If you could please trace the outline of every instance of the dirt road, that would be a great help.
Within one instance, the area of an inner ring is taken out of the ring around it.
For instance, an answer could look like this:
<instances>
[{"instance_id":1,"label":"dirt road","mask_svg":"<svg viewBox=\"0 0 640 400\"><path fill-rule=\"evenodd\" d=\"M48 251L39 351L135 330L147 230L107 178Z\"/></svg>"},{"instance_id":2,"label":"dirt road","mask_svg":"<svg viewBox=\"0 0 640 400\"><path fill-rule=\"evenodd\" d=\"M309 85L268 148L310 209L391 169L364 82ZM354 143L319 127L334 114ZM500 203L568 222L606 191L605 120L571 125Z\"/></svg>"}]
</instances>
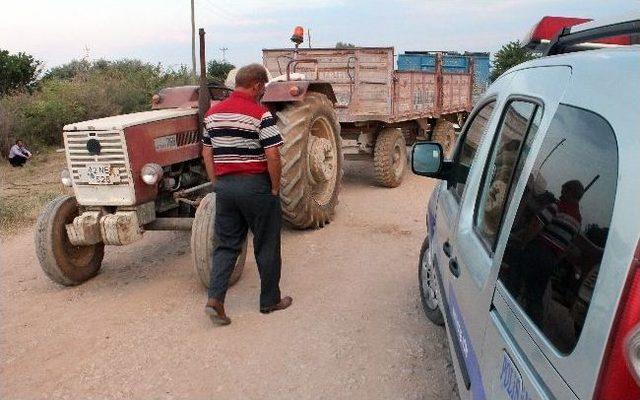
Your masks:
<instances>
[{"instance_id":1,"label":"dirt road","mask_svg":"<svg viewBox=\"0 0 640 400\"><path fill-rule=\"evenodd\" d=\"M227 308L233 322L229 327L214 328L202 310L206 295L194 274L190 259L188 233L150 233L140 242L124 248L109 248L100 275L79 287L64 288L51 283L40 270L34 254L31 230L3 239L0 278L0 398L5 399L112 399L162 399L167 398L240 399L453 399L454 380L443 330L428 323L421 310L416 277L418 252L425 230L425 203L433 182L408 174L401 188L388 190L374 186L370 163L348 163L336 221L320 231L283 231L283 293L293 295L294 305L288 310L268 315L258 313L259 283L253 257L248 257L242 280L228 292Z\"/></svg>"}]
</instances>

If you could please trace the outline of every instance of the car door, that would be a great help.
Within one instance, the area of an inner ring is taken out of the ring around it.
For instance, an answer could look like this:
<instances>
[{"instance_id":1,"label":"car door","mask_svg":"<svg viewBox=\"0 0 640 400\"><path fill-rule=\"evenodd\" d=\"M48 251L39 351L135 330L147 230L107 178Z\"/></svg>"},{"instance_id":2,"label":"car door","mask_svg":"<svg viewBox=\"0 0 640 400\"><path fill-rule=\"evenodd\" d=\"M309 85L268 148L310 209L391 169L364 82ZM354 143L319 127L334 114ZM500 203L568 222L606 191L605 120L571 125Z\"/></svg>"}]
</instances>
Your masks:
<instances>
[{"instance_id":1,"label":"car door","mask_svg":"<svg viewBox=\"0 0 640 400\"><path fill-rule=\"evenodd\" d=\"M513 199L495 257L501 260L485 338L483 362L488 390L494 399L564 399L591 398L600 369L600 361L617 299L624 287L625 267L611 250L607 253L609 231L616 232L612 220L618 180L618 148L613 126L602 114L584 107L584 95L572 95L570 89L554 111L550 122L533 143L531 155L524 163L525 173L514 191Z\"/></svg>"},{"instance_id":2,"label":"car door","mask_svg":"<svg viewBox=\"0 0 640 400\"><path fill-rule=\"evenodd\" d=\"M469 173L461 203L455 233L443 241L443 252L447 261L440 268L444 276L443 282L453 327L454 337L462 351L459 363L462 379L461 398L486 398L481 368L482 347L495 283L495 254L505 211L512 192L512 183L517 182L522 170L517 160L528 153L531 141L543 122L547 108L556 107L571 76L571 70L567 67L528 68L514 72L509 86L502 91L498 111Z\"/></svg>"},{"instance_id":3,"label":"car door","mask_svg":"<svg viewBox=\"0 0 640 400\"><path fill-rule=\"evenodd\" d=\"M441 293L445 288L449 279L448 268L449 257L448 252L449 241L454 237L463 196L466 190L466 184L464 176L461 182L455 183L441 183L435 215L429 215L432 251ZM466 173L471 169L477 156L478 151L486 134L496 123L494 119L495 111L502 99L501 94L508 86L512 77L508 75L502 77L490 87L484 97L473 110L464 127L452 156ZM446 296L442 300L441 310L443 314L451 336L454 336L456 331ZM449 341L456 360L462 359L463 349L460 341L450 337ZM457 376L462 376L461 380L468 383L468 374L466 368L455 365Z\"/></svg>"}]
</instances>

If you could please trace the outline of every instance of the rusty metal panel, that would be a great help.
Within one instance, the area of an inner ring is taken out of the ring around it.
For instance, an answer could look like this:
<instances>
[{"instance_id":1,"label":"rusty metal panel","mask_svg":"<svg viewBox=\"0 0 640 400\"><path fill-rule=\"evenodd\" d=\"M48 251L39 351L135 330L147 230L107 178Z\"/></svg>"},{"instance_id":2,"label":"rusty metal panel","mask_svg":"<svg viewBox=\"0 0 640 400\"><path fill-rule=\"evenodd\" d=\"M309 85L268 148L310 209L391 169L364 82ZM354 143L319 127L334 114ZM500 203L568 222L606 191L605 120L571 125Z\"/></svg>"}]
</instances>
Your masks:
<instances>
[{"instance_id":1,"label":"rusty metal panel","mask_svg":"<svg viewBox=\"0 0 640 400\"><path fill-rule=\"evenodd\" d=\"M436 74L433 73L396 71L395 76L393 119L398 120L403 120L430 117L436 115L437 102L437 96Z\"/></svg>"},{"instance_id":2,"label":"rusty metal panel","mask_svg":"<svg viewBox=\"0 0 640 400\"><path fill-rule=\"evenodd\" d=\"M442 107L441 114L447 114L470 110L471 106L471 74L443 74L442 96L443 96Z\"/></svg>"},{"instance_id":3,"label":"rusty metal panel","mask_svg":"<svg viewBox=\"0 0 640 400\"><path fill-rule=\"evenodd\" d=\"M442 74L441 59L438 60L435 72L412 71L394 71L394 48L375 47L342 49L328 48L300 49L298 58L317 59L318 79L331 83L337 99L336 109L340 122L373 121L381 121L387 123L418 119L471 110L471 73L463 74ZM263 54L263 63L273 77L287 74L287 64L293 59L293 49L264 49ZM299 64L295 71L304 73L308 79L315 79L316 64Z\"/></svg>"},{"instance_id":4,"label":"rusty metal panel","mask_svg":"<svg viewBox=\"0 0 640 400\"><path fill-rule=\"evenodd\" d=\"M342 49L329 48L325 49L300 49L298 58L312 58L318 60L318 79L331 83L337 99L337 113L341 122L349 122L357 120L368 120L381 118L388 119L392 112L392 94L394 61L393 54L393 48L358 48ZM293 58L293 50L289 49L267 50L263 51L263 63L273 77L286 74L287 65ZM315 78L315 64L299 64L295 71L306 74L308 79Z\"/></svg>"}]
</instances>

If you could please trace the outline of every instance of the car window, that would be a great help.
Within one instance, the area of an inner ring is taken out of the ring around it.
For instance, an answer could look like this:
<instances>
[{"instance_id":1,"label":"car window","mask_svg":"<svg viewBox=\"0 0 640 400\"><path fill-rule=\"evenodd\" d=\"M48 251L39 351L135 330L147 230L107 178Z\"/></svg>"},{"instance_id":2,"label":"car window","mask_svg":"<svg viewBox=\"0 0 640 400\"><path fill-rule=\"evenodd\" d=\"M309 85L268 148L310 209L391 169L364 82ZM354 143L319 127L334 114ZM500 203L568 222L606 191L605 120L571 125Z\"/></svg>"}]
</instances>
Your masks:
<instances>
[{"instance_id":1,"label":"car window","mask_svg":"<svg viewBox=\"0 0 640 400\"><path fill-rule=\"evenodd\" d=\"M459 165L463 167L464 178L462 183L456 183L452 189L454 194L460 199L464 191L466 184L466 176L471 166L481 140L486 130L490 118L494 111L496 102L494 100L483 106L473 117L473 119L470 123L459 149L457 159Z\"/></svg>"},{"instance_id":2,"label":"car window","mask_svg":"<svg viewBox=\"0 0 640 400\"><path fill-rule=\"evenodd\" d=\"M538 126L542 113L539 106L531 102L518 100L508 103L503 114L496 139L491 151L485 170L474 223L477 233L491 251L493 251L498 234L508 197L510 192L511 182L516 182L519 176L515 172L520 153L526 138L533 137Z\"/></svg>"},{"instance_id":3,"label":"car window","mask_svg":"<svg viewBox=\"0 0 640 400\"><path fill-rule=\"evenodd\" d=\"M550 125L521 198L509 236L498 277L524 312L558 350L567 354L574 348L582 329L596 282L609 230L616 190L618 155L614 133L606 120L592 112L561 104Z\"/></svg>"}]
</instances>

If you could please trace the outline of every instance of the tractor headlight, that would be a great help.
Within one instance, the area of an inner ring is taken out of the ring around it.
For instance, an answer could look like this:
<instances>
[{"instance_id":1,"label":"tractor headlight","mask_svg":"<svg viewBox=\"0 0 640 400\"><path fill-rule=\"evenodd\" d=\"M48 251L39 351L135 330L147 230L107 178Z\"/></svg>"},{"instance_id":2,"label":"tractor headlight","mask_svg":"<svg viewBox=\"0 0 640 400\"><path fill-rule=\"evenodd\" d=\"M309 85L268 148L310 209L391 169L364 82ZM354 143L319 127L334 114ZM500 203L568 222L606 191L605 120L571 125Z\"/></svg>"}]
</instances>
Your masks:
<instances>
[{"instance_id":1,"label":"tractor headlight","mask_svg":"<svg viewBox=\"0 0 640 400\"><path fill-rule=\"evenodd\" d=\"M145 164L141 170L141 175L142 179L145 183L149 185L153 185L157 183L163 175L163 171L161 166L157 164L153 163L148 163L150 164Z\"/></svg>"},{"instance_id":2,"label":"tractor headlight","mask_svg":"<svg viewBox=\"0 0 640 400\"><path fill-rule=\"evenodd\" d=\"M64 168L61 172L60 176L62 184L67 187L71 187L72 185L72 178L70 173L68 169L66 168Z\"/></svg>"}]
</instances>

